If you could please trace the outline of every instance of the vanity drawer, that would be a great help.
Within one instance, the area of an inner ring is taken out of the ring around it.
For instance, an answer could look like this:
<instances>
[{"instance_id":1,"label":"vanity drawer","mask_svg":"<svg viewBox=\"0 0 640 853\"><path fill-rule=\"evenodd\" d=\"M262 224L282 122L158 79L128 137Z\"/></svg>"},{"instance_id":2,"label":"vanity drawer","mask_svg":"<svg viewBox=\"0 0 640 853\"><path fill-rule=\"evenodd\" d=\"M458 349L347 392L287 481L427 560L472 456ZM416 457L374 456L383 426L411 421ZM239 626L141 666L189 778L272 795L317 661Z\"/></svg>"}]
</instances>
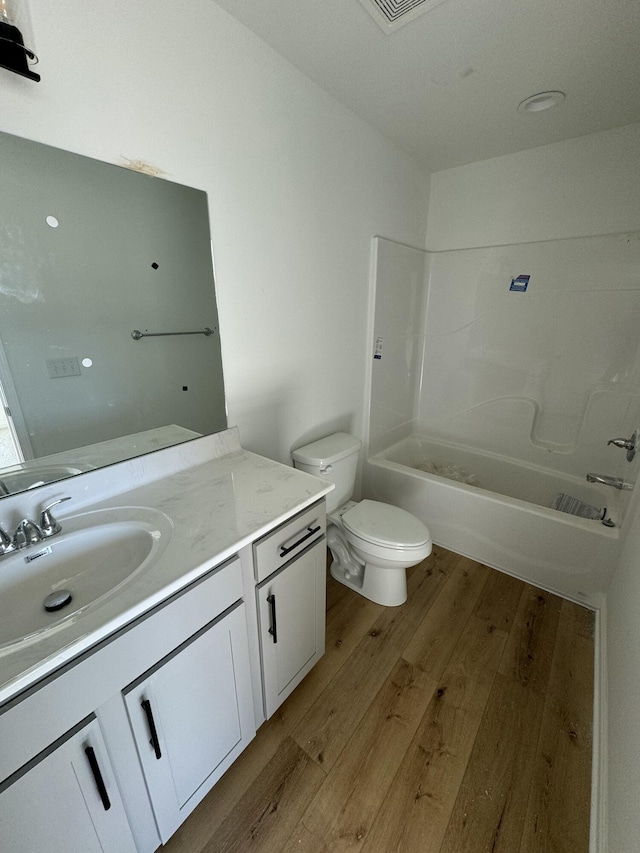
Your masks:
<instances>
[{"instance_id":1,"label":"vanity drawer","mask_svg":"<svg viewBox=\"0 0 640 853\"><path fill-rule=\"evenodd\" d=\"M253 545L255 575L256 581L261 582L282 566L286 564L303 551L312 543L324 535L326 528L325 502L321 501L308 508L266 535Z\"/></svg>"}]
</instances>

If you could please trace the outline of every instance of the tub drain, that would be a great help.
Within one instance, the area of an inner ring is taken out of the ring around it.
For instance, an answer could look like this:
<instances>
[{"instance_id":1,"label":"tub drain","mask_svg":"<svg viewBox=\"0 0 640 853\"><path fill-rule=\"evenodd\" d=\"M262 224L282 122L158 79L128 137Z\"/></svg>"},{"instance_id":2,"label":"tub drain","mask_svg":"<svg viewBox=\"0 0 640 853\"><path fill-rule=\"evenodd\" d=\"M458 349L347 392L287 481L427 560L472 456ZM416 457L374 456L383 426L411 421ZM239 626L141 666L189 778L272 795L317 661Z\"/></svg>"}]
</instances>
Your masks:
<instances>
[{"instance_id":1,"label":"tub drain","mask_svg":"<svg viewBox=\"0 0 640 853\"><path fill-rule=\"evenodd\" d=\"M72 600L72 595L70 591L66 590L58 590L48 595L44 601L44 607L47 612L55 612L67 606Z\"/></svg>"}]
</instances>

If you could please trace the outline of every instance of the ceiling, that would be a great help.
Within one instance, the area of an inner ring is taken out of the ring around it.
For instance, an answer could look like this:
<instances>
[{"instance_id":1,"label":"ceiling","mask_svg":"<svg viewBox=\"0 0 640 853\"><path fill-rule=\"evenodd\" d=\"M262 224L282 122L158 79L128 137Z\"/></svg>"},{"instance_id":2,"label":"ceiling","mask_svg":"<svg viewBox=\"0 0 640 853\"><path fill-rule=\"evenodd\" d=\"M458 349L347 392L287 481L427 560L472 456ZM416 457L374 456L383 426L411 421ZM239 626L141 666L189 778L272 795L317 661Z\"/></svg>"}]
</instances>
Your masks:
<instances>
[{"instance_id":1,"label":"ceiling","mask_svg":"<svg viewBox=\"0 0 640 853\"><path fill-rule=\"evenodd\" d=\"M217 4L241 22L312 80L420 162L430 172L640 121L640 3L636 0L446 0L392 33L386 35L358 0L217 0ZM524 98L544 90L561 90L568 95L564 103L544 112L518 113L517 106Z\"/></svg>"}]
</instances>

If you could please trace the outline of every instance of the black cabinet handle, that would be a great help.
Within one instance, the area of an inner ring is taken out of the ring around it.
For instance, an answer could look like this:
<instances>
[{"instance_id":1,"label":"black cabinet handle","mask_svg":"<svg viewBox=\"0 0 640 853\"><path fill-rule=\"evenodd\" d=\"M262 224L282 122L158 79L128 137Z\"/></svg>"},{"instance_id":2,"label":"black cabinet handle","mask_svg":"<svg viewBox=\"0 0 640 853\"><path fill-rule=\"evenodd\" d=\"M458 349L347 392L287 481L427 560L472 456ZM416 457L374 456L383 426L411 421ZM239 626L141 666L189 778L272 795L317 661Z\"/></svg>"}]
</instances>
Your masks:
<instances>
[{"instance_id":1,"label":"black cabinet handle","mask_svg":"<svg viewBox=\"0 0 640 853\"><path fill-rule=\"evenodd\" d=\"M277 643L277 633L276 610L276 603L275 594L270 594L266 599L270 606L271 614L271 627L267 630L273 637L274 644Z\"/></svg>"},{"instance_id":2,"label":"black cabinet handle","mask_svg":"<svg viewBox=\"0 0 640 853\"><path fill-rule=\"evenodd\" d=\"M145 699L141 701L141 706L146 715L150 736L151 734L150 743L154 750L156 759L160 759L162 756L159 740L150 701L151 700Z\"/></svg>"},{"instance_id":3,"label":"black cabinet handle","mask_svg":"<svg viewBox=\"0 0 640 853\"><path fill-rule=\"evenodd\" d=\"M110 809L111 805L102 774L93 747L85 747L85 753L96 784L97 789L101 799L104 810L106 811Z\"/></svg>"},{"instance_id":4,"label":"black cabinet handle","mask_svg":"<svg viewBox=\"0 0 640 853\"><path fill-rule=\"evenodd\" d=\"M314 528L308 527L306 533L302 537L289 547L285 547L284 544L280 546L281 550L279 557L284 557L299 546L317 533L321 531L321 526L319 525Z\"/></svg>"}]
</instances>

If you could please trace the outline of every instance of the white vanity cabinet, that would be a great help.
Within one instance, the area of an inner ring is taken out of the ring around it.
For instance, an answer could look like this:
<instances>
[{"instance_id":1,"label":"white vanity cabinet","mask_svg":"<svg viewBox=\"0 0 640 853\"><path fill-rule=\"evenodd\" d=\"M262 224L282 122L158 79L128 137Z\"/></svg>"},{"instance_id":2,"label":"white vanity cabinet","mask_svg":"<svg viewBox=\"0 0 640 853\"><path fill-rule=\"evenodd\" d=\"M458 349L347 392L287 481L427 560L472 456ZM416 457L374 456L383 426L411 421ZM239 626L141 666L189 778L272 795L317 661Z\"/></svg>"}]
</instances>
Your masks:
<instances>
[{"instance_id":1,"label":"white vanity cabinet","mask_svg":"<svg viewBox=\"0 0 640 853\"><path fill-rule=\"evenodd\" d=\"M254 564L256 578L259 582L256 589L263 693L265 715L268 719L305 676L324 653L325 641L326 581L325 506L323 501L299 514L254 544Z\"/></svg>"},{"instance_id":2,"label":"white vanity cabinet","mask_svg":"<svg viewBox=\"0 0 640 853\"><path fill-rule=\"evenodd\" d=\"M176 458L176 480L156 478L128 494L128 500L166 512L174 524L172 537L155 564L99 606L9 654L0 655L0 829L0 851L63 853L154 853L168 839L255 736L256 722L270 716L324 653L326 568L324 482L241 449L234 434L217 440L222 452L212 462L183 471Z\"/></svg>"},{"instance_id":3,"label":"white vanity cabinet","mask_svg":"<svg viewBox=\"0 0 640 853\"><path fill-rule=\"evenodd\" d=\"M256 734L240 560L233 557L34 687L24 699L10 702L0 715L0 851L83 851L150 853L167 839ZM103 799L99 778L103 779L109 802Z\"/></svg>"},{"instance_id":4,"label":"white vanity cabinet","mask_svg":"<svg viewBox=\"0 0 640 853\"><path fill-rule=\"evenodd\" d=\"M145 673L124 691L124 698L157 824L163 842L167 840L244 748L248 732L253 728L251 685L248 676L248 652L244 605L238 605L213 624L206 626L193 637Z\"/></svg>"},{"instance_id":5,"label":"white vanity cabinet","mask_svg":"<svg viewBox=\"0 0 640 853\"><path fill-rule=\"evenodd\" d=\"M126 816L99 725L93 715L33 759L26 767L17 772L0 786L0 850L15 853L34 853L41 850L50 853L67 853L74 851L91 853L135 853L136 847Z\"/></svg>"}]
</instances>

